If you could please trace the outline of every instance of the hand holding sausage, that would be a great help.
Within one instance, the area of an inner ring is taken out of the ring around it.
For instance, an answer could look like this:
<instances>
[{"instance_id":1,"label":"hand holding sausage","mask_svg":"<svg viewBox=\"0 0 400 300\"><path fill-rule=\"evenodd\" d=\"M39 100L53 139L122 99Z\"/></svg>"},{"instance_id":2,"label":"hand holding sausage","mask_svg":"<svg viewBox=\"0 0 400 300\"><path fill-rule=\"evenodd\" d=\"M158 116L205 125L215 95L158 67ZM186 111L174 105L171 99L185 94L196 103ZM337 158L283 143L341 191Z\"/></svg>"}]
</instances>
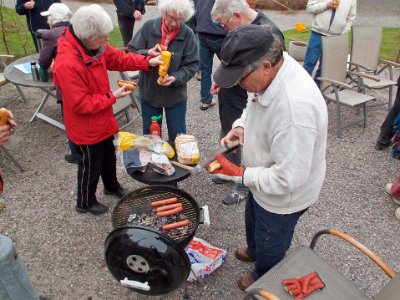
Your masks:
<instances>
[{"instance_id":1,"label":"hand holding sausage","mask_svg":"<svg viewBox=\"0 0 400 300\"><path fill-rule=\"evenodd\" d=\"M170 86L174 81L175 83L176 78L173 76L165 75L167 76L159 76L158 80L157 81L158 84L162 86Z\"/></svg>"},{"instance_id":2,"label":"hand holding sausage","mask_svg":"<svg viewBox=\"0 0 400 300\"><path fill-rule=\"evenodd\" d=\"M244 168L238 166L232 163L222 154L219 154L215 156L215 161L217 161L219 165L219 168L216 166L212 168L212 171L209 170L215 162L210 163L207 167L206 169L212 174L216 174L219 178L226 180L232 181L236 183L243 183Z\"/></svg>"},{"instance_id":3,"label":"hand holding sausage","mask_svg":"<svg viewBox=\"0 0 400 300\"><path fill-rule=\"evenodd\" d=\"M113 92L114 97L117 99L122 98L130 94L133 91L127 90L126 90L125 86L122 86L122 87Z\"/></svg>"},{"instance_id":4,"label":"hand holding sausage","mask_svg":"<svg viewBox=\"0 0 400 300\"><path fill-rule=\"evenodd\" d=\"M125 90L130 91L132 91L136 89L138 85L136 82L125 80L117 80L117 83L119 87L125 87Z\"/></svg>"}]
</instances>

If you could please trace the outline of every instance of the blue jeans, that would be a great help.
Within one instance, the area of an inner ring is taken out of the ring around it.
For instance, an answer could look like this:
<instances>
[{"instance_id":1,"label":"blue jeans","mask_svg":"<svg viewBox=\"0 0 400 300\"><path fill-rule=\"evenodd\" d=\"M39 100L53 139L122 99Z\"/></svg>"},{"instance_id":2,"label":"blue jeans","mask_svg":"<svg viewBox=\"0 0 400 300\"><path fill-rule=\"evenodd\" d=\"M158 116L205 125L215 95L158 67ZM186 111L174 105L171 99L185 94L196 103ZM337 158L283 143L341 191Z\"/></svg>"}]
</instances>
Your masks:
<instances>
[{"instance_id":1,"label":"blue jeans","mask_svg":"<svg viewBox=\"0 0 400 300\"><path fill-rule=\"evenodd\" d=\"M306 210L287 215L280 215L269 212L262 208L255 200L253 194L249 192L245 210L246 237L248 249L247 254L256 260L254 269L252 273L254 279L258 279L282 259L290 246L296 224L299 218Z\"/></svg>"},{"instance_id":2,"label":"blue jeans","mask_svg":"<svg viewBox=\"0 0 400 300\"><path fill-rule=\"evenodd\" d=\"M321 76L322 58L322 41L321 37L322 35L313 31L312 30L308 44L304 61L303 66L304 68L310 75L311 76L314 69L319 60L321 62L320 63L314 78L317 78ZM319 80L315 80L317 84L318 86L319 84Z\"/></svg>"},{"instance_id":3,"label":"blue jeans","mask_svg":"<svg viewBox=\"0 0 400 300\"><path fill-rule=\"evenodd\" d=\"M211 77L213 66L213 58L215 53L219 57L220 55L221 47L224 40L224 36L213 36L205 34L199 33L198 37L199 39L199 46L200 50L199 54L200 60L200 71L202 76L201 85L201 92L200 90L201 98L201 102L208 104L210 104L213 97L210 92L211 84L212 82Z\"/></svg>"},{"instance_id":4,"label":"blue jeans","mask_svg":"<svg viewBox=\"0 0 400 300\"><path fill-rule=\"evenodd\" d=\"M166 108L162 108L154 107L147 103L143 101L141 102L142 108L142 116L143 130L143 134L150 134L151 117L156 116L163 115L163 110L165 110L166 121L167 125L169 141L174 143L176 136L180 133L186 133L186 118L187 102L182 102L173 107ZM162 117L158 122L162 129ZM162 137L162 131L161 134Z\"/></svg>"}]
</instances>

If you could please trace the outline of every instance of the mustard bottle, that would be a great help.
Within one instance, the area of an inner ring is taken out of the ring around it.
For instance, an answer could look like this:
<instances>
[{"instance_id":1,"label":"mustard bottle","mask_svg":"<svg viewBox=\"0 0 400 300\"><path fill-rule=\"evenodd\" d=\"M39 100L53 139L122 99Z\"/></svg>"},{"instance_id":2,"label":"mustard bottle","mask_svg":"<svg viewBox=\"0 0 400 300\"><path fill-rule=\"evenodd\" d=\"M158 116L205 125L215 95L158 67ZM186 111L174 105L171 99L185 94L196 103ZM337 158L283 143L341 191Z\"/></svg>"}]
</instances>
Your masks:
<instances>
[{"instance_id":1,"label":"mustard bottle","mask_svg":"<svg viewBox=\"0 0 400 300\"><path fill-rule=\"evenodd\" d=\"M169 67L172 54L170 51L162 51L161 54L161 60L165 63L161 65L159 65L158 74L160 76L166 76L168 73L168 69Z\"/></svg>"}]
</instances>

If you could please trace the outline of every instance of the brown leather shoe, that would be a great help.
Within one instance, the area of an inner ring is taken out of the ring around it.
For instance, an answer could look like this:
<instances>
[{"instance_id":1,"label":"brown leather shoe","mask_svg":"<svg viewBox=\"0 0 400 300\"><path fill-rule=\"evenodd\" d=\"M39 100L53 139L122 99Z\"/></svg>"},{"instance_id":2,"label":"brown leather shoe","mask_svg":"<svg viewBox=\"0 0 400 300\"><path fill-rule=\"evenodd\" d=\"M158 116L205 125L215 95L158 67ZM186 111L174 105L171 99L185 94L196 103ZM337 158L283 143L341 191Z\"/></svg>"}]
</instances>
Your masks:
<instances>
[{"instance_id":1,"label":"brown leather shoe","mask_svg":"<svg viewBox=\"0 0 400 300\"><path fill-rule=\"evenodd\" d=\"M245 290L246 289L255 282L255 280L252 275L251 272L249 272L244 275L238 280L238 285L241 290Z\"/></svg>"},{"instance_id":2,"label":"brown leather shoe","mask_svg":"<svg viewBox=\"0 0 400 300\"><path fill-rule=\"evenodd\" d=\"M254 262L255 260L254 258L250 257L247 253L247 247L240 247L242 248L237 248L235 252L235 257L240 260L246 262Z\"/></svg>"}]
</instances>

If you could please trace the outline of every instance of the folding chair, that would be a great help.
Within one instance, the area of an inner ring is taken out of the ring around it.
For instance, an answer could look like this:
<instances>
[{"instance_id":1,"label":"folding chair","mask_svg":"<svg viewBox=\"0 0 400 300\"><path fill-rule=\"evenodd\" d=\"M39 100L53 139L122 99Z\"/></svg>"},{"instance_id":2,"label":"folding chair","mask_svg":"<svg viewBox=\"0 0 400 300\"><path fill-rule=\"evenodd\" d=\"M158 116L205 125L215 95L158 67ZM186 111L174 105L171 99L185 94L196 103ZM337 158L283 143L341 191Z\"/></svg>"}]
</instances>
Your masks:
<instances>
[{"instance_id":1,"label":"folding chair","mask_svg":"<svg viewBox=\"0 0 400 300\"><path fill-rule=\"evenodd\" d=\"M342 135L342 129L348 127L353 126L363 121L364 121L364 128L367 128L367 109L366 102L376 99L374 97L361 93L352 90L352 86L346 83L346 77L350 74L356 78L360 87L363 83L363 78L372 78L366 75L348 71L347 68L348 46L348 35L337 35L335 36L326 36L322 37L322 49L323 57L322 62L321 77L317 79L321 80L321 91L327 103L334 102L336 105L336 109L337 119L336 117L337 135L340 139ZM363 118L347 124L342 124L341 110L342 106L354 108L363 107Z\"/></svg>"},{"instance_id":2,"label":"folding chair","mask_svg":"<svg viewBox=\"0 0 400 300\"><path fill-rule=\"evenodd\" d=\"M363 80L363 88L362 92L365 93L365 88L370 89L382 89L389 88L388 111L391 108L393 99L394 87L397 84L394 78L393 70L395 67L400 68L400 64L387 60L380 59L380 55L383 31L382 33L382 27L372 26L352 26L352 44L350 60L350 70L365 73L377 80L372 80L367 78ZM382 73L387 67L389 71L389 78L385 77Z\"/></svg>"},{"instance_id":3,"label":"folding chair","mask_svg":"<svg viewBox=\"0 0 400 300\"><path fill-rule=\"evenodd\" d=\"M20 170L22 172L24 171L23 167L22 167L9 151L10 150L7 150L4 146L0 146L0 150L1 149L3 153L2 155L7 159L14 163Z\"/></svg>"},{"instance_id":4,"label":"folding chair","mask_svg":"<svg viewBox=\"0 0 400 300\"><path fill-rule=\"evenodd\" d=\"M358 300L371 299L362 293L354 283L346 278L314 251L318 238L323 235L327 234L339 237L341 241L345 241L359 250L369 258L387 274L391 279L387 285L373 298L376 300L398 300L400 292L400 276L396 276L396 273L374 253L367 248L362 244L345 233L337 230L324 230L316 233L312 240L310 247L299 247L284 257L284 259L271 269L254 283L246 290L247 294L245 299L294 300L294 297L289 294L285 289L282 280L301 277L315 271L326 286L322 289L316 291L306 298L312 300L322 299L325 300Z\"/></svg>"},{"instance_id":5,"label":"folding chair","mask_svg":"<svg viewBox=\"0 0 400 300\"><path fill-rule=\"evenodd\" d=\"M7 101L3 104L1 105L4 107L8 105L19 98L20 96L25 103L25 97L19 85L12 83L17 89L19 94L13 98ZM16 56L12 55L0 54L0 63L3 68L4 69L7 65L7 61L14 60ZM3 72L1 72L0 75L0 86L2 86L8 83L10 83L5 78L3 74Z\"/></svg>"},{"instance_id":6,"label":"folding chair","mask_svg":"<svg viewBox=\"0 0 400 300\"><path fill-rule=\"evenodd\" d=\"M118 119L121 115L125 115L126 121L120 127L121 130L132 124L141 114L141 109L140 104L135 94L135 90L131 94L123 98L117 99L116 103L113 106L114 116ZM108 75L111 89L113 91L119 88L117 84L117 80L130 80L129 76L124 72L108 71ZM129 108L132 108L133 110L137 110L137 113L132 116L129 113Z\"/></svg>"}]
</instances>

